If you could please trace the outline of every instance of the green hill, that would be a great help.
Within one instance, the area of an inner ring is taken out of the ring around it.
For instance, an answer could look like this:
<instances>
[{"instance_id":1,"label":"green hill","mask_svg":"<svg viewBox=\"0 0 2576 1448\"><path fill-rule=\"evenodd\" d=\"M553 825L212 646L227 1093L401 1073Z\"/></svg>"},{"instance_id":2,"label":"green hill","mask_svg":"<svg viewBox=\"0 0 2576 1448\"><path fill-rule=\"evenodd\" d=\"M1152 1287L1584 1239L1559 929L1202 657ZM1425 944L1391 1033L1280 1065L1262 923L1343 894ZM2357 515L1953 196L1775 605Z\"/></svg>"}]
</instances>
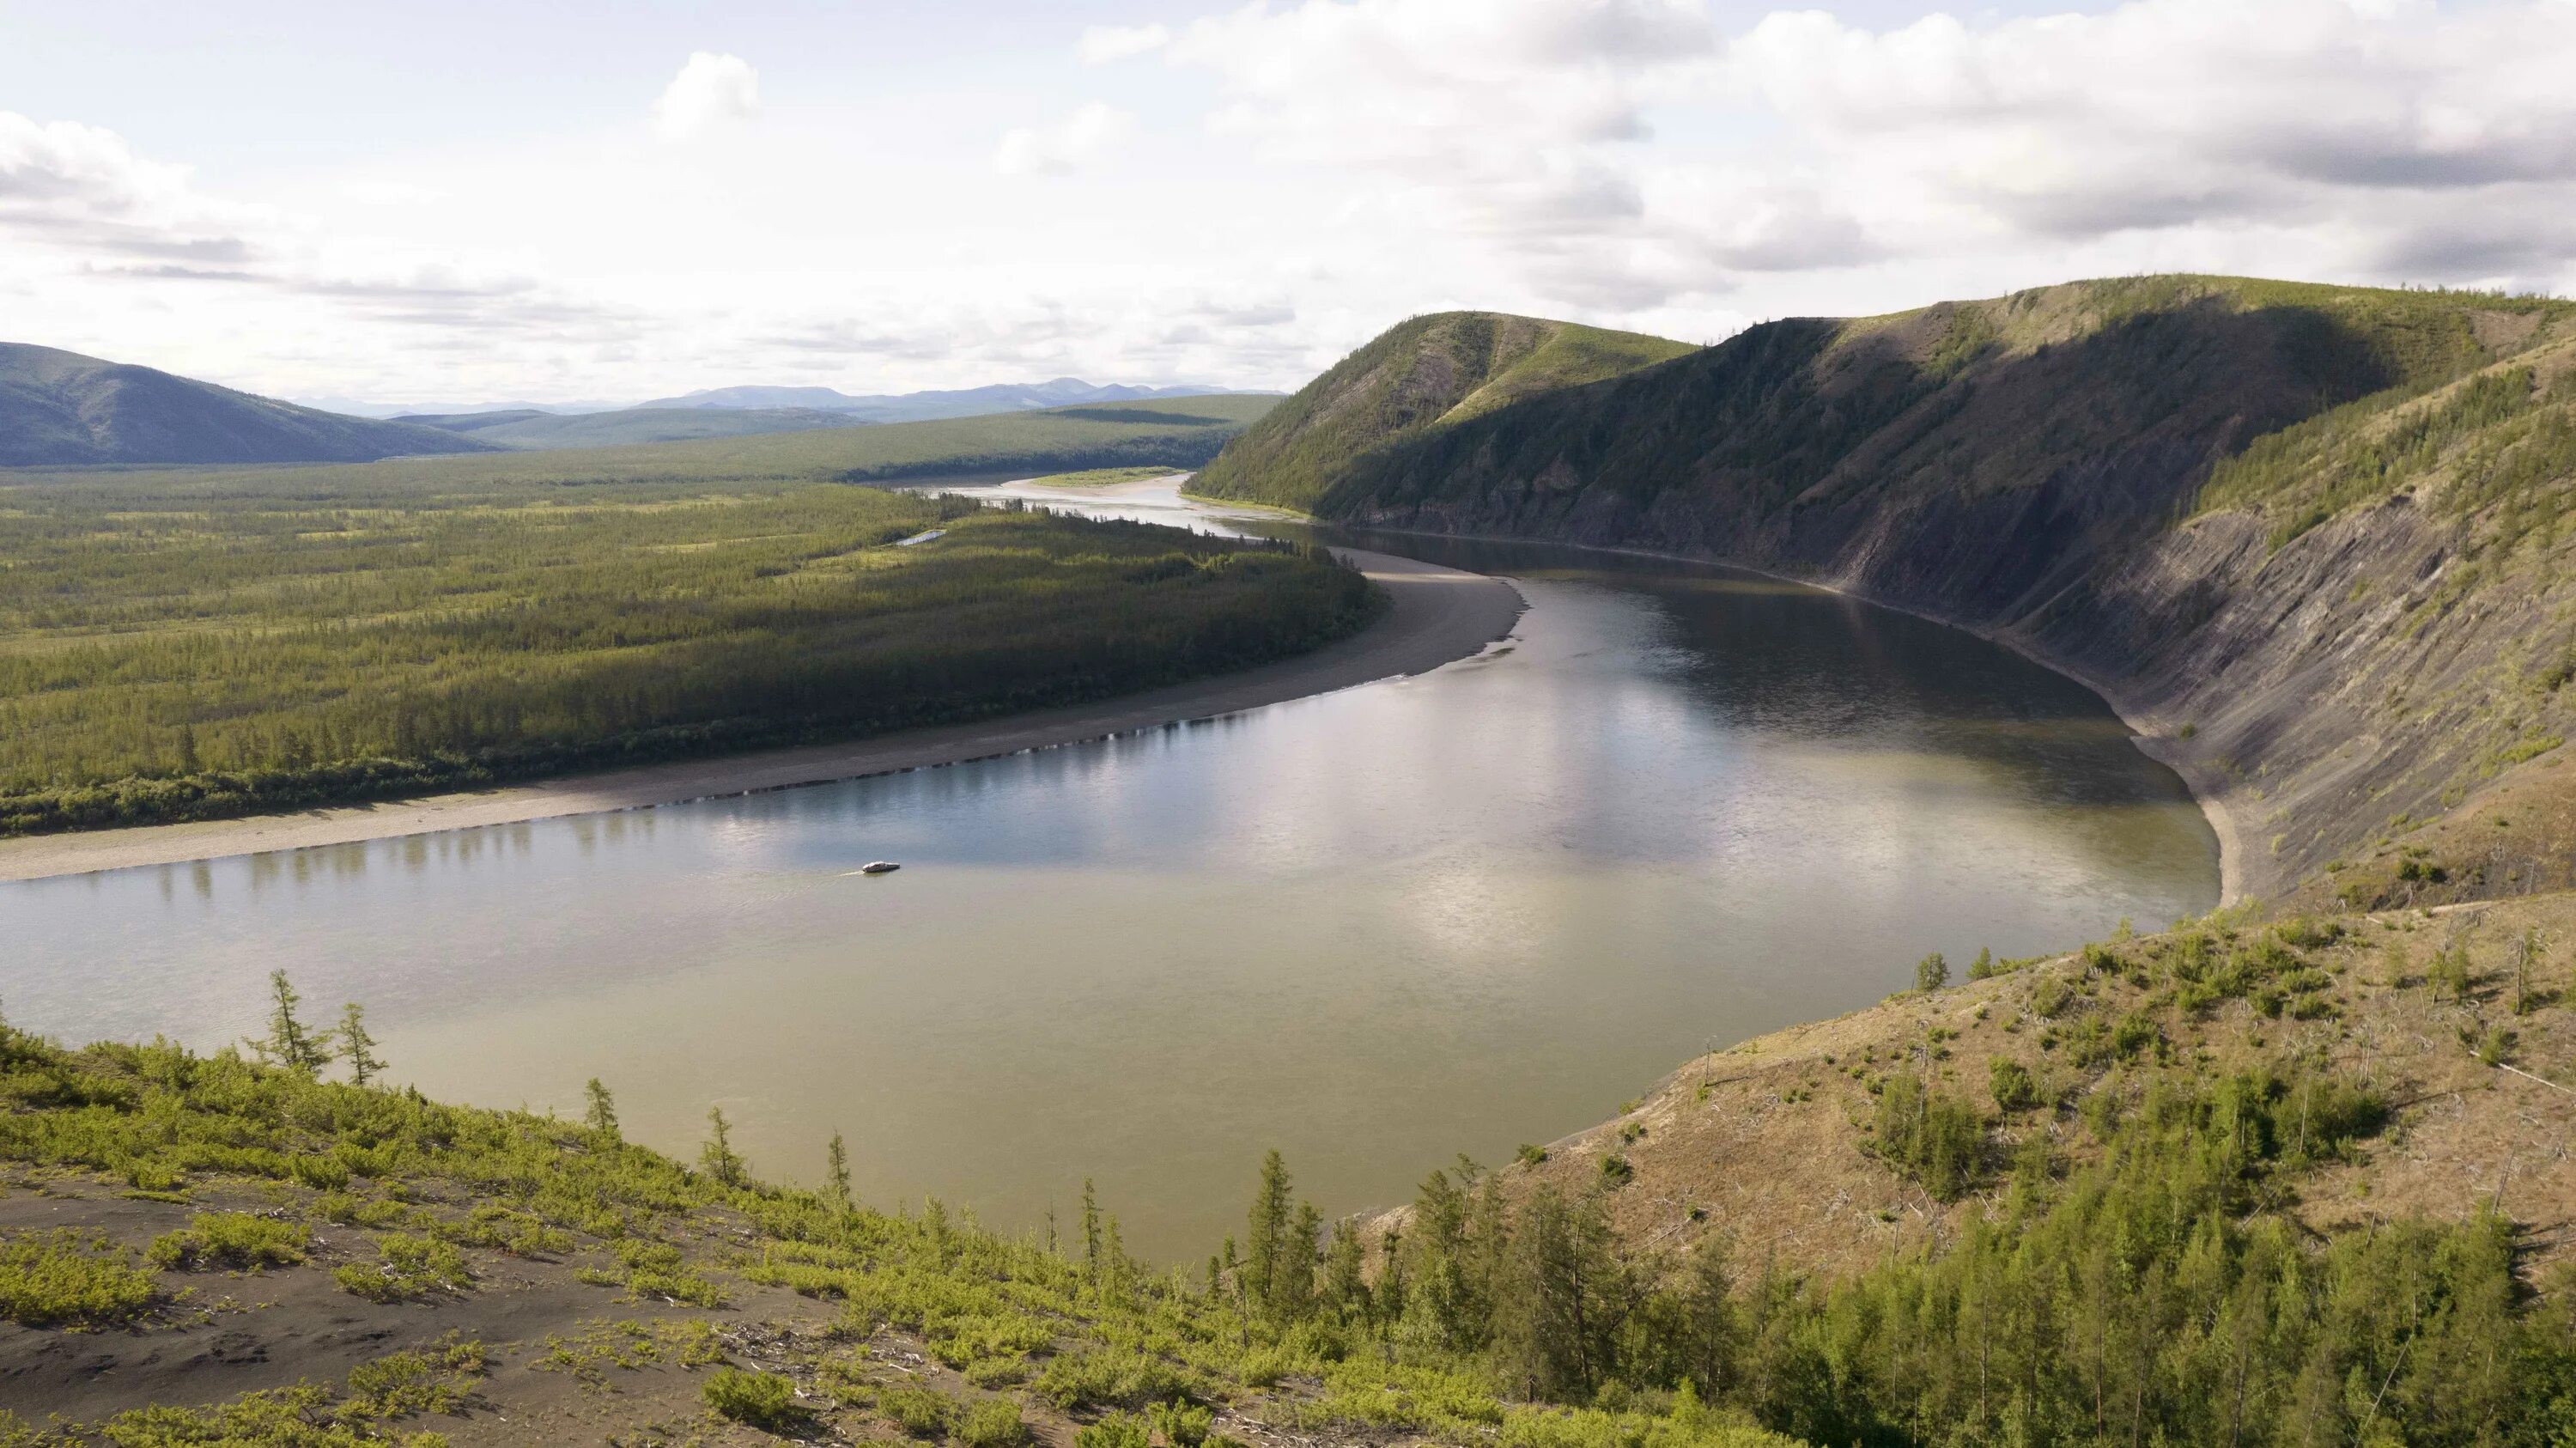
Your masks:
<instances>
[{"instance_id":1,"label":"green hill","mask_svg":"<svg viewBox=\"0 0 2576 1448\"><path fill-rule=\"evenodd\" d=\"M1359 350L1268 414L1200 474L1193 491L1312 511L1360 460L1382 449L1413 444L1527 397L1620 375L1693 351L1687 344L1637 334L1486 312L1451 312L1411 318Z\"/></svg>"},{"instance_id":2,"label":"green hill","mask_svg":"<svg viewBox=\"0 0 2576 1448\"><path fill-rule=\"evenodd\" d=\"M112 464L241 464L372 460L402 454L481 452L491 445L436 428L348 417L246 394L143 367L117 364L51 348L0 343L0 467Z\"/></svg>"},{"instance_id":3,"label":"green hill","mask_svg":"<svg viewBox=\"0 0 2576 1448\"><path fill-rule=\"evenodd\" d=\"M1369 395L1357 379L1444 366L1448 348L1416 323L1392 332L1314 382L1203 472L1197 487L1380 527L1549 538L1717 558L1840 587L1996 634L2094 684L2163 739L2154 743L2217 808L2235 885L2267 896L2407 846L2405 833L2549 751L2576 726L2576 692L2540 682L2576 673L2576 544L2564 522L2576 489L2576 306L2556 300L2181 276L2081 282L1863 320L1797 319L1758 326L1721 345L1591 383L1537 390L1436 427L1344 401ZM2522 889L2569 882L2569 856L2546 836L2497 835L2476 868ZM1348 416L1328 455L1264 448L1285 418Z\"/></svg>"}]
</instances>

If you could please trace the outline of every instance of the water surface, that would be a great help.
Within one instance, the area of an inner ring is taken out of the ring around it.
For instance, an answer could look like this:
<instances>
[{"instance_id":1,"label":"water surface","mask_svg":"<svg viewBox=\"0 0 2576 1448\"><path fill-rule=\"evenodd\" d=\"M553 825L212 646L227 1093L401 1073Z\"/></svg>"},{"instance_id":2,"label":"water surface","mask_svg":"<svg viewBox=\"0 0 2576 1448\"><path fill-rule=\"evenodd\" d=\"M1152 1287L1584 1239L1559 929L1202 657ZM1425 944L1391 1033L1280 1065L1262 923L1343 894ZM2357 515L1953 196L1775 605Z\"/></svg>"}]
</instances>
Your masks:
<instances>
[{"instance_id":1,"label":"water surface","mask_svg":"<svg viewBox=\"0 0 2576 1448\"><path fill-rule=\"evenodd\" d=\"M830 1131L847 1134L861 1193L883 1203L937 1194L1012 1228L1069 1210L1089 1174L1138 1251L1170 1261L1203 1253L1239 1224L1261 1151L1275 1145L1328 1214L1404 1198L1424 1171L1462 1150L1488 1160L1592 1123L1698 1049L1870 1002L1905 984L1922 953L2035 952L2204 910L2216 901L2216 843L2182 788L2088 691L1969 635L1825 593L1722 570L1537 546L1371 537L1369 545L1516 577L1532 606L1512 641L1442 670L1194 725L946 769L650 810L0 886L0 1004L14 1023L69 1040L168 1034L206 1048L260 1029L265 973L285 965L318 1013L363 1000L399 1075L442 1098L577 1111L585 1078L604 1078L635 1138L691 1153L715 1104L762 1173L813 1180ZM1172 498L1090 504L1171 517ZM880 879L847 874L876 857L905 864Z\"/></svg>"}]
</instances>

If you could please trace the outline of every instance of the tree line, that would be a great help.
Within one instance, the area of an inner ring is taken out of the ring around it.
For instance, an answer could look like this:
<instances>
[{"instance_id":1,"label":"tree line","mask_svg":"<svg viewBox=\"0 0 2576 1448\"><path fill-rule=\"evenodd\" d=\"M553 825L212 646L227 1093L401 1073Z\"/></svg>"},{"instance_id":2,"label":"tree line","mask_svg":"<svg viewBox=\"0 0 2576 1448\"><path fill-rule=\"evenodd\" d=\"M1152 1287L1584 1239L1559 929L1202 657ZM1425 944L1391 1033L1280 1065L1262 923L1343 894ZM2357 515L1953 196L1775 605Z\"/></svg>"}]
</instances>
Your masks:
<instances>
[{"instance_id":1,"label":"tree line","mask_svg":"<svg viewBox=\"0 0 2576 1448\"><path fill-rule=\"evenodd\" d=\"M1308 649L1360 626L1380 604L1365 580L1320 551L825 484L736 494L644 489L582 502L483 495L324 507L300 495L155 509L83 493L0 519L0 627L17 645L0 653L0 834L183 819L467 785L557 771L856 735L1094 698L1254 664ZM936 543L897 550L894 541L944 525Z\"/></svg>"}]
</instances>

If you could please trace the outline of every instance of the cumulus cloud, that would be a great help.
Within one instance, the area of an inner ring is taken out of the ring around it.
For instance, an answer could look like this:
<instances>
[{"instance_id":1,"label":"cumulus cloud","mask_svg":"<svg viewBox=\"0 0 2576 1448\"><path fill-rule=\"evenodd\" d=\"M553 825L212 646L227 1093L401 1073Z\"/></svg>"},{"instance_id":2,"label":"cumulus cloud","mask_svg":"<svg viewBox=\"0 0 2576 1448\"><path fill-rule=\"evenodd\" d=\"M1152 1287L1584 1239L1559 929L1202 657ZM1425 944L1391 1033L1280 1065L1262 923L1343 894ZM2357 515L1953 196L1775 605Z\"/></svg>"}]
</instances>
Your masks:
<instances>
[{"instance_id":1,"label":"cumulus cloud","mask_svg":"<svg viewBox=\"0 0 2576 1448\"><path fill-rule=\"evenodd\" d=\"M2576 210L2576 8L2564 0L2265 0L2136 0L2099 13L1969 21L1942 14L1879 30L1819 10L1779 11L1728 37L1693 0L1298 0L1245 7L1192 23L1165 47L1172 63L1208 73L1221 90L1209 124L1267 159L1379 181L1377 206L1491 251L1543 296L1620 310L1725 294L1751 277L2024 251L2037 258L2084 247L2190 265L2268 254L2358 277L2466 280L2562 278L2576 262L2576 233L2544 219Z\"/></svg>"},{"instance_id":2,"label":"cumulus cloud","mask_svg":"<svg viewBox=\"0 0 2576 1448\"><path fill-rule=\"evenodd\" d=\"M994 154L995 169L1004 175L1065 174L1081 168L1132 134L1136 128L1136 116L1098 101L1084 104L1060 122L1045 127L1012 129L1003 135Z\"/></svg>"},{"instance_id":3,"label":"cumulus cloud","mask_svg":"<svg viewBox=\"0 0 2576 1448\"><path fill-rule=\"evenodd\" d=\"M652 115L657 133L666 140L679 141L694 139L754 117L760 108L757 71L739 56L701 51L692 53L655 102Z\"/></svg>"},{"instance_id":4,"label":"cumulus cloud","mask_svg":"<svg viewBox=\"0 0 2576 1448\"><path fill-rule=\"evenodd\" d=\"M1379 207L1497 248L1552 294L1591 301L1661 297L1675 290L1718 286L1711 259L1654 211L1645 162L1655 109L1704 86L1719 53L1719 37L1696 0L1307 0L1282 10L1257 5L1195 22L1170 43L1172 62L1211 73L1224 93L1210 125L1269 160L1349 173L1384 188Z\"/></svg>"},{"instance_id":5,"label":"cumulus cloud","mask_svg":"<svg viewBox=\"0 0 2576 1448\"><path fill-rule=\"evenodd\" d=\"M2474 266L2473 250L2439 241L2460 230L2463 207L2516 211L2510 188L2556 187L2562 209L2576 193L2576 6L2540 0L2452 8L2417 0L2277 0L2258 6L2210 0L2140 0L2098 15L2061 15L1973 27L1945 15L1878 33L1814 12L1769 15L1728 49L1727 81L1789 122L1843 191L1900 201L1923 242L1983 231L2050 241L2089 241L2124 233L2277 226L2302 230L2361 265L2449 259ZM2493 262L2527 264L2530 250L2514 243L2489 249Z\"/></svg>"},{"instance_id":6,"label":"cumulus cloud","mask_svg":"<svg viewBox=\"0 0 2576 1448\"><path fill-rule=\"evenodd\" d=\"M1172 37L1169 29L1159 22L1136 26L1089 26L1083 31L1077 42L1076 54L1086 64L1104 64L1152 52L1167 46Z\"/></svg>"}]
</instances>

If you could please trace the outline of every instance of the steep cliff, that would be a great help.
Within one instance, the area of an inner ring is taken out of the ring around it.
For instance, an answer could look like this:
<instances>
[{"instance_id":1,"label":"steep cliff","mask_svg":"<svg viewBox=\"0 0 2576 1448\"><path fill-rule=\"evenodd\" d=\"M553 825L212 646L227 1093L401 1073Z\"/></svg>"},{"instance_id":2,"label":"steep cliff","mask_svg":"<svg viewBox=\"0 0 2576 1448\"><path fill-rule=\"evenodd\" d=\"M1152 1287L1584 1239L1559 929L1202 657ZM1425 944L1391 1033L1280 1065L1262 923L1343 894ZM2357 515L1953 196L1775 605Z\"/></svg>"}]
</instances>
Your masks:
<instances>
[{"instance_id":1,"label":"steep cliff","mask_svg":"<svg viewBox=\"0 0 2576 1448\"><path fill-rule=\"evenodd\" d=\"M2545 831L2455 865L2428 856L2402 881L2410 828L2521 771L2548 771L2576 703L2576 558L2564 517L2576 494L2576 304L2483 294L2393 292L2199 276L2076 283L1879 318L1772 322L1720 345L1597 380L1547 387L1443 425L1346 438L1330 458L1283 470L1238 441L1197 486L1381 527L1554 538L1722 559L1827 584L1992 633L2101 687L2219 809L2235 889L2275 897L2305 881L2359 901L2566 885L2571 852ZM1401 328L1319 379L1279 412L1331 413L1362 376L1388 371Z\"/></svg>"}]
</instances>

